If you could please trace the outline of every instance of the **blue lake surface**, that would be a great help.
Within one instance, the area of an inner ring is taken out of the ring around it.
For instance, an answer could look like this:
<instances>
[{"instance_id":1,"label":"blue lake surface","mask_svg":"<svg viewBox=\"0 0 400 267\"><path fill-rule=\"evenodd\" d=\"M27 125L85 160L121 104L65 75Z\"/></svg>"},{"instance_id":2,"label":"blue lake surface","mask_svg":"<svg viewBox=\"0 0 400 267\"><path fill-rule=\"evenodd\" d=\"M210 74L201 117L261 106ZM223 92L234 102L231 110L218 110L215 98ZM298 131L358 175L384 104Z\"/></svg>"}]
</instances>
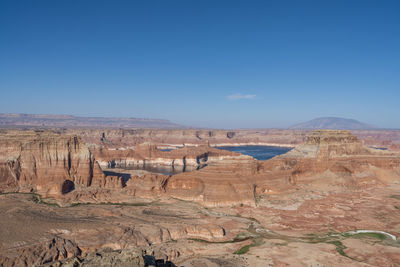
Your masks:
<instances>
[{"instance_id":1,"label":"blue lake surface","mask_svg":"<svg viewBox=\"0 0 400 267\"><path fill-rule=\"evenodd\" d=\"M222 146L216 148L220 149L227 150L236 152L251 156L257 159L258 160L267 160L275 156L283 154L291 150L292 148L285 147L267 146Z\"/></svg>"}]
</instances>

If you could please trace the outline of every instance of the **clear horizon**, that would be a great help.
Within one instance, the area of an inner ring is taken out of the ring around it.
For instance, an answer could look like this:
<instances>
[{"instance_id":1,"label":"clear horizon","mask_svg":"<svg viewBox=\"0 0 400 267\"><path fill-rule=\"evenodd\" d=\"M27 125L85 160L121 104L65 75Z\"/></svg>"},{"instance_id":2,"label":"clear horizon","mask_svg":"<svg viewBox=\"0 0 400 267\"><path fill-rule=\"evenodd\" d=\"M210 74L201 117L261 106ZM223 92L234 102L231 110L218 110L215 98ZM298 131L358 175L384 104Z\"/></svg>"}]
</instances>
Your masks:
<instances>
[{"instance_id":1,"label":"clear horizon","mask_svg":"<svg viewBox=\"0 0 400 267\"><path fill-rule=\"evenodd\" d=\"M82 116L127 117L167 119L178 124L208 128L282 128L319 117L344 117L385 128L400 128L400 104L400 5L399 1L153 1L7 1L0 1L0 93L0 113L59 114Z\"/></svg>"}]
</instances>

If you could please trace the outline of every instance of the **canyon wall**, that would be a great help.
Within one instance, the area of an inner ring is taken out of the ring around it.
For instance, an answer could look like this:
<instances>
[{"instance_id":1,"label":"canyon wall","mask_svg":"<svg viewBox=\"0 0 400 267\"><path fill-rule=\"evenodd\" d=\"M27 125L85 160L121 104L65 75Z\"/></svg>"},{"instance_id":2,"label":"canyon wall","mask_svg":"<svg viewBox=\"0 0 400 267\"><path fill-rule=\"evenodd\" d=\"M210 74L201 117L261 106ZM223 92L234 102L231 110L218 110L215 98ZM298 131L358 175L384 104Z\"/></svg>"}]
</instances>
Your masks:
<instances>
[{"instance_id":1,"label":"canyon wall","mask_svg":"<svg viewBox=\"0 0 400 267\"><path fill-rule=\"evenodd\" d=\"M128 198L166 199L173 198L197 202L207 206L228 206L242 204L257 205L257 199L270 195L283 194L305 190L346 190L350 188L357 190L370 185L383 185L389 181L399 180L400 174L400 156L397 152L379 150L365 147L359 139L347 131L325 131L312 132L304 143L285 154L266 161L258 161L251 157L232 152L220 150L206 145L200 145L196 147L187 146L171 151L160 151L155 144L142 143L127 149L115 149L103 147L92 147L92 153L79 136L51 132L33 131L2 131L0 141L0 191L37 192L44 195L79 201L121 201ZM99 166L96 159L103 165L118 164L123 166L151 164L179 166L193 166L198 170L172 175L149 174L142 176L132 176L124 181L118 176L105 176Z\"/></svg>"},{"instance_id":2,"label":"canyon wall","mask_svg":"<svg viewBox=\"0 0 400 267\"><path fill-rule=\"evenodd\" d=\"M164 187L166 194L180 199L195 201L208 206L219 206L243 204L257 205L257 199L276 194L289 194L295 192L303 192L311 190L322 191L330 190L340 192L344 190L358 190L370 186L384 185L388 182L400 180L400 157L398 153L379 150L365 147L359 139L348 131L326 131L314 131L304 144L298 146L290 152L266 161L258 161L253 159L239 160L230 164L209 166L195 172L182 173L169 178Z\"/></svg>"},{"instance_id":3,"label":"canyon wall","mask_svg":"<svg viewBox=\"0 0 400 267\"><path fill-rule=\"evenodd\" d=\"M2 131L0 134L0 191L17 191L28 192L32 191L47 195L53 195L64 194L80 186L87 187L93 184L100 184L104 177L103 173L95 160L93 155L85 144L79 137L75 136L62 135L47 131Z\"/></svg>"},{"instance_id":4,"label":"canyon wall","mask_svg":"<svg viewBox=\"0 0 400 267\"><path fill-rule=\"evenodd\" d=\"M293 146L302 142L306 139L307 131L289 130L208 130L202 129L198 130L192 129L177 130L155 129L97 129L68 129L64 130L60 129L61 132L78 135L87 143L93 146L99 146L111 148L128 148L146 142L158 145L164 145L165 148L172 147L177 147L201 145L208 145L212 146L219 145L244 145L248 144L259 145Z\"/></svg>"},{"instance_id":5,"label":"canyon wall","mask_svg":"<svg viewBox=\"0 0 400 267\"><path fill-rule=\"evenodd\" d=\"M195 145L208 145L212 146L233 145L264 145L293 147L306 141L308 135L313 131L309 130L277 129L243 130L210 130L202 129L198 130L194 129L175 130L157 129L60 129L59 132L71 134L80 136L83 140L91 146L113 148L128 148L146 142L158 145L161 148L171 148ZM400 145L400 130L353 130L352 133L357 136L363 145L374 147L392 149L397 149Z\"/></svg>"},{"instance_id":6,"label":"canyon wall","mask_svg":"<svg viewBox=\"0 0 400 267\"><path fill-rule=\"evenodd\" d=\"M124 149L109 149L101 147L92 149L97 161L102 168L123 167L143 167L147 165L164 166L168 166L176 169L185 170L188 166L191 169L198 169L211 164L220 164L229 163L229 161L244 158L252 158L249 156L243 155L239 153L219 149L208 146L210 145L187 146L169 151L162 151L157 146L150 143L137 144L134 148Z\"/></svg>"}]
</instances>

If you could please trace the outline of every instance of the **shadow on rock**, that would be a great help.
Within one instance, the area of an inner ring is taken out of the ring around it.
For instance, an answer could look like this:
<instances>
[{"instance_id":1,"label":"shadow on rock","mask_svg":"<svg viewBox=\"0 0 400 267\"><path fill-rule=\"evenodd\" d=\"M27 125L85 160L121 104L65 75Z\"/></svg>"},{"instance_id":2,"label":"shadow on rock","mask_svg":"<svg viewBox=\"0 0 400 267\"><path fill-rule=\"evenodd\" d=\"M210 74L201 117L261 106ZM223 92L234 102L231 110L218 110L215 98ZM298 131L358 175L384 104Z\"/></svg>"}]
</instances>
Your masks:
<instances>
[{"instance_id":1,"label":"shadow on rock","mask_svg":"<svg viewBox=\"0 0 400 267\"><path fill-rule=\"evenodd\" d=\"M177 267L175 264L170 261L166 261L163 259L157 259L153 256L149 255L145 255L144 257L143 255L144 262L146 267Z\"/></svg>"}]
</instances>

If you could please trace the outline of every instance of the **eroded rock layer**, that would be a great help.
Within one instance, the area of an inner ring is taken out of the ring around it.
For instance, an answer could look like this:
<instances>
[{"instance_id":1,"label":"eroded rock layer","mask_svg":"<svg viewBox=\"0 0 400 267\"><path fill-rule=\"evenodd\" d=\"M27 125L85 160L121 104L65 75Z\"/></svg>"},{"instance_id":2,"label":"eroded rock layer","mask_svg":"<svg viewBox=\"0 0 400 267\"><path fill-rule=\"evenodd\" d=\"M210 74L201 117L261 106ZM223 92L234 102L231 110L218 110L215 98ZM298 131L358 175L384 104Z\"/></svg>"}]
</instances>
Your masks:
<instances>
[{"instance_id":1,"label":"eroded rock layer","mask_svg":"<svg viewBox=\"0 0 400 267\"><path fill-rule=\"evenodd\" d=\"M165 177L161 184L159 179L149 176L142 178L141 182L137 182L128 186L140 187L141 183L147 184L146 188L153 188L149 196L154 194L170 196L185 200L196 201L204 205L219 206L245 204L256 205L257 199L266 195L280 193L287 193L308 185L318 190L318 186L324 187L332 186L332 190L343 190L348 187L361 188L369 185L384 184L386 180L399 179L398 173L400 164L400 158L398 154L364 147L359 140L348 131L326 131L314 131L308 138L306 143L297 147L290 152L267 161L257 161L251 158L236 159L227 164L216 164L194 172L183 173L169 177Z\"/></svg>"},{"instance_id":2,"label":"eroded rock layer","mask_svg":"<svg viewBox=\"0 0 400 267\"><path fill-rule=\"evenodd\" d=\"M146 164L168 165L174 167L196 166L197 171L186 172L175 175L148 174L140 177L133 175L128 179L124 180L117 176L104 176L93 155L85 144L76 136L66 136L48 132L23 132L16 141L15 132L3 133L1 142L1 187L3 191L28 191L33 190L42 194L78 199L82 198L96 190L100 198L102 194L100 188L116 190L121 193L134 197L155 198L167 198L171 197L198 202L210 206L220 206L244 204L256 205L256 199L266 194L287 192L296 189L305 181L310 184L319 184L323 175L333 179L327 179L325 185L333 183L336 188L351 186L366 186L372 182L384 184L386 180L398 179L399 157L397 153L368 148L362 145L358 138L347 131L322 130L314 132L308 136L307 141L285 154L266 161L257 161L251 157L232 152L220 150L209 146L187 147L170 151L161 151L151 144L141 144L132 149L115 150L105 149L95 150L96 157L102 165L116 164L118 166L142 166ZM92 188L86 192L83 188ZM72 196L67 194L73 190ZM331 177L338 177L337 181Z\"/></svg>"},{"instance_id":3,"label":"eroded rock layer","mask_svg":"<svg viewBox=\"0 0 400 267\"><path fill-rule=\"evenodd\" d=\"M151 165L166 166L170 166L179 169L183 169L186 167L195 167L194 169L203 167L212 164L222 164L233 161L243 159L250 159L251 157L234 152L214 148L207 145L189 146L169 151L163 151L157 148L157 146L149 143L143 143L145 144L140 144L131 149L109 149L105 148L93 149L97 161L101 167L127 167Z\"/></svg>"},{"instance_id":4,"label":"eroded rock layer","mask_svg":"<svg viewBox=\"0 0 400 267\"><path fill-rule=\"evenodd\" d=\"M58 195L67 193L80 186L86 187L101 184L104 177L103 173L86 145L76 136L70 136L60 135L52 132L30 131L9 131L0 133L0 191L18 191L27 192L34 191L46 195Z\"/></svg>"},{"instance_id":5,"label":"eroded rock layer","mask_svg":"<svg viewBox=\"0 0 400 267\"><path fill-rule=\"evenodd\" d=\"M289 152L266 161L258 161L250 157L228 152L220 152L208 146L188 147L171 151L160 151L155 144L142 144L117 150L104 146L99 150L90 150L79 137L48 132L22 131L3 131L0 140L0 179L2 192L37 192L41 194L0 194L0 212L3 216L0 224L0 263L6 266L21 265L93 266L127 264L139 266L155 264L155 259L172 261L181 266L309 266L337 265L346 266L389 266L399 264L400 210L400 155L393 151L384 151L365 147L362 141L347 131L316 131L310 134L303 143ZM184 159L195 164L204 164L203 168L174 175L148 174L131 177L123 182L120 176L104 176L92 151L102 162L152 161L171 162Z\"/></svg>"},{"instance_id":6,"label":"eroded rock layer","mask_svg":"<svg viewBox=\"0 0 400 267\"><path fill-rule=\"evenodd\" d=\"M208 130L204 129L200 130L192 129L177 130L155 129L61 129L58 131L68 134L78 135L88 144L92 146L98 146L110 148L126 148L133 147L138 144L149 142L165 148L172 147L194 145L203 145L208 143L212 146L217 145L246 145L250 144L257 145L287 146L292 147L303 143L307 140L307 136L313 131L309 130L270 129L250 130ZM400 130L353 130L352 133L359 138L363 145L381 148L394 149L400 145Z\"/></svg>"}]
</instances>

